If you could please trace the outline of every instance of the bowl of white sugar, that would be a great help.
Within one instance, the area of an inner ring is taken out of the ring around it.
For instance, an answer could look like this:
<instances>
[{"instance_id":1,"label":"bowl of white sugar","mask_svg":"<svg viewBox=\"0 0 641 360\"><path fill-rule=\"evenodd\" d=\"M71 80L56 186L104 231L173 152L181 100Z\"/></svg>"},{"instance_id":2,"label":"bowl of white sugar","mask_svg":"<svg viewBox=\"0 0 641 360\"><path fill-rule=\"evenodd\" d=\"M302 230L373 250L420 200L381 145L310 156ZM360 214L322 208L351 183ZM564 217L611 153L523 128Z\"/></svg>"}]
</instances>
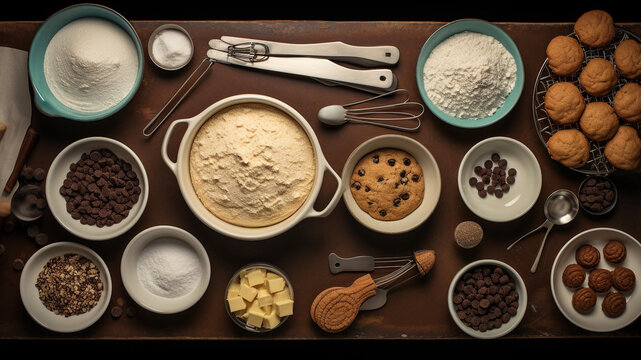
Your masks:
<instances>
[{"instance_id":1,"label":"bowl of white sugar","mask_svg":"<svg viewBox=\"0 0 641 360\"><path fill-rule=\"evenodd\" d=\"M31 84L34 90L34 101L38 109L47 116L64 118L81 121L95 121L111 116L122 109L133 97L139 88L143 74L144 58L141 42L134 28L122 15L107 7L95 4L77 4L63 9L50 16L39 28L33 40L29 53L28 67Z\"/></svg>"},{"instance_id":2,"label":"bowl of white sugar","mask_svg":"<svg viewBox=\"0 0 641 360\"><path fill-rule=\"evenodd\" d=\"M422 99L433 114L446 123L461 128L479 128L493 124L505 117L517 103L522 92L524 81L524 68L518 48L512 39L499 27L486 21L474 19L461 19L442 26L429 37L423 46L418 58L416 70L416 80Z\"/></svg>"},{"instance_id":3,"label":"bowl of white sugar","mask_svg":"<svg viewBox=\"0 0 641 360\"><path fill-rule=\"evenodd\" d=\"M211 267L207 252L199 240L190 233L178 227L163 225L159 225L142 231L129 242L124 251L121 260L121 277L126 290L133 300L142 307L150 311L161 314L171 314L183 311L193 306L204 294L208 287L211 273Z\"/></svg>"}]
</instances>

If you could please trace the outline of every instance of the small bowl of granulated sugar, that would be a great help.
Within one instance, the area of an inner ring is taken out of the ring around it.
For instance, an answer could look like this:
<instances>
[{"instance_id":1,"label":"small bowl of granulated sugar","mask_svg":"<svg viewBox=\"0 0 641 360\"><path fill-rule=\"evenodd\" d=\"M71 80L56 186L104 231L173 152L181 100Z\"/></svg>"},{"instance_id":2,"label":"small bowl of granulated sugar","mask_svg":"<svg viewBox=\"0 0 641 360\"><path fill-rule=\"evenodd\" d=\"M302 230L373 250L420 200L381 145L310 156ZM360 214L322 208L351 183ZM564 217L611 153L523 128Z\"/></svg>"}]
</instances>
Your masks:
<instances>
[{"instance_id":1,"label":"small bowl of granulated sugar","mask_svg":"<svg viewBox=\"0 0 641 360\"><path fill-rule=\"evenodd\" d=\"M187 231L176 227L163 225L149 228L136 235L129 243L123 253L121 260L121 275L123 283L128 293L134 301L142 307L150 311L161 314L171 314L180 312L189 308L199 301L208 287L210 279L211 267L207 252L199 240Z\"/></svg>"},{"instance_id":2,"label":"small bowl of granulated sugar","mask_svg":"<svg viewBox=\"0 0 641 360\"><path fill-rule=\"evenodd\" d=\"M497 26L486 21L474 19L462 19L447 24L440 28L427 39L419 55L416 71L416 77L419 91L423 100L433 114L446 123L463 128L480 128L494 123L505 117L516 104L522 92L524 80L524 69L518 48L509 35Z\"/></svg>"},{"instance_id":3,"label":"small bowl of granulated sugar","mask_svg":"<svg viewBox=\"0 0 641 360\"><path fill-rule=\"evenodd\" d=\"M194 50L193 42L188 32L181 26L174 24L164 24L155 29L149 38L148 49L150 58L155 65L162 69L171 71L180 69L187 65L192 58Z\"/></svg>"}]
</instances>

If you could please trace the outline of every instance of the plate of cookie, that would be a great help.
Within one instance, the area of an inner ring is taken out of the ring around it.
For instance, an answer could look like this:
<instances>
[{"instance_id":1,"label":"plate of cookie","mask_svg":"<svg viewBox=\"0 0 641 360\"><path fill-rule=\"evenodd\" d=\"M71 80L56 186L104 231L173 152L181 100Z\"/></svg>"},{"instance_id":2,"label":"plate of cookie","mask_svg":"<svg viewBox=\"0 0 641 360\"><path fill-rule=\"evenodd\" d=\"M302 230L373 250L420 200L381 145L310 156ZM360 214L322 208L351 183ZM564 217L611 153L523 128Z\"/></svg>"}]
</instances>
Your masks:
<instances>
[{"instance_id":1,"label":"plate of cookie","mask_svg":"<svg viewBox=\"0 0 641 360\"><path fill-rule=\"evenodd\" d=\"M365 141L354 150L347 159L342 172L342 181L344 185L343 198L348 209L358 222L374 231L391 234L407 232L416 228L429 218L438 203L441 191L441 177L438 165L432 154L419 142L409 137L401 135L381 135Z\"/></svg>"},{"instance_id":2,"label":"plate of cookie","mask_svg":"<svg viewBox=\"0 0 641 360\"><path fill-rule=\"evenodd\" d=\"M470 148L461 161L458 172L458 186L461 197L469 209L478 216L489 221L500 222L507 222L518 218L531 209L538 199L542 185L542 176L540 167L536 158L529 148L517 140L507 137L498 136L485 139Z\"/></svg>"},{"instance_id":3,"label":"plate of cookie","mask_svg":"<svg viewBox=\"0 0 641 360\"><path fill-rule=\"evenodd\" d=\"M641 127L641 86L637 81L641 76L641 40L634 34L617 26L609 13L601 10L591 10L581 15L574 24L574 32L566 35L557 35L550 40L546 48L546 59L540 69L534 85L532 108L534 121L539 137L552 159L566 167L582 173L594 175L605 175L618 171L637 171L641 162L641 139L638 132Z\"/></svg>"},{"instance_id":4,"label":"plate of cookie","mask_svg":"<svg viewBox=\"0 0 641 360\"><path fill-rule=\"evenodd\" d=\"M608 332L620 329L635 321L641 313L641 293L635 279L641 274L641 246L637 240L627 233L611 228L593 228L580 233L567 242L558 253L552 267L550 281L553 297L561 313L574 324L586 330L597 332Z\"/></svg>"}]
</instances>

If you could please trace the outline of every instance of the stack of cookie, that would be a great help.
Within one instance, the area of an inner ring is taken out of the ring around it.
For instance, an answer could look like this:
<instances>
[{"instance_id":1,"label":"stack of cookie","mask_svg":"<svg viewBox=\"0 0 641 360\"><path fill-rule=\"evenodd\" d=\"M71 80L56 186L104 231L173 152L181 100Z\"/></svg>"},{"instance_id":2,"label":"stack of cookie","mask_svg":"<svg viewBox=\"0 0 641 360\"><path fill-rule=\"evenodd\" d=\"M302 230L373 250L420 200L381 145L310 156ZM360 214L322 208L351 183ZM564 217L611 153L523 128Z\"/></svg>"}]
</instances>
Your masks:
<instances>
[{"instance_id":1,"label":"stack of cookie","mask_svg":"<svg viewBox=\"0 0 641 360\"><path fill-rule=\"evenodd\" d=\"M570 168L582 168L587 164L590 158L591 143L604 144L604 156L614 167L624 170L636 170L641 162L641 140L634 125L641 122L641 85L637 82L641 77L641 44L631 37L613 45L616 31L611 14L601 10L592 10L583 14L574 24L574 32L575 36L558 36L552 39L547 46L546 53L550 70L560 78L547 89L544 102L545 110L551 122L561 127L547 141L548 152L553 159ZM596 53L601 55L586 55L594 50L614 46L614 51L604 49Z\"/></svg>"}]
</instances>

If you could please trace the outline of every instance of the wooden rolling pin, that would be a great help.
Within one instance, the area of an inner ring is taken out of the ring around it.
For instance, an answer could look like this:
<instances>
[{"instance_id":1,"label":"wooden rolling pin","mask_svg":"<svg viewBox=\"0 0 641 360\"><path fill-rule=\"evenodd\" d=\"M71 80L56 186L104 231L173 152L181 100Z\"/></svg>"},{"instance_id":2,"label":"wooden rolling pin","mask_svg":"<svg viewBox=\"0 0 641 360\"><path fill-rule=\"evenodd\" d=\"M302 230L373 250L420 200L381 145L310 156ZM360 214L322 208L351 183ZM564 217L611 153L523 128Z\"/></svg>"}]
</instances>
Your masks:
<instances>
[{"instance_id":1,"label":"wooden rolling pin","mask_svg":"<svg viewBox=\"0 0 641 360\"><path fill-rule=\"evenodd\" d=\"M23 139L16 161L15 165L11 174L5 186L4 191L10 193L15 185L16 183L28 156L35 145L38 137L38 132L31 127L29 127Z\"/></svg>"}]
</instances>

